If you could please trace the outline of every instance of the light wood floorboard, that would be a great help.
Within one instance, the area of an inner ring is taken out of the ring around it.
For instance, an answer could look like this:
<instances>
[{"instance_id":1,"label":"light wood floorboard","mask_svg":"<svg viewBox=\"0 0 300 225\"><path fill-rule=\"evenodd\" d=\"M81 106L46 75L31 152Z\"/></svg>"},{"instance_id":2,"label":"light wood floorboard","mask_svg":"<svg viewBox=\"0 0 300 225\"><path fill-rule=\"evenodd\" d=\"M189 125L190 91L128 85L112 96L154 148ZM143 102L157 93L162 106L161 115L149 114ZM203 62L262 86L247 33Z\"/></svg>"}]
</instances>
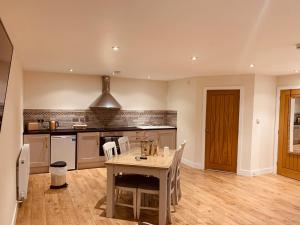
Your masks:
<instances>
[{"instance_id":1,"label":"light wood floorboard","mask_svg":"<svg viewBox=\"0 0 300 225\"><path fill-rule=\"evenodd\" d=\"M278 225L283 224L300 224L300 181L295 180L276 175L266 175L254 177L244 177L233 174L213 171L201 171L184 166L181 171L182 189L183 195L181 200L172 215L173 224L177 225L220 224L241 224L245 225L262 224ZM67 189L61 190L49 190L50 174L30 175L28 198L19 209L17 219L17 225L130 225L134 225L138 222L132 220L132 210L122 207L116 207L116 218L110 219L105 217L106 173L106 168L69 171L67 177L69 185ZM157 212L151 212L143 211L141 215L143 221L157 223L158 217Z\"/></svg>"}]
</instances>

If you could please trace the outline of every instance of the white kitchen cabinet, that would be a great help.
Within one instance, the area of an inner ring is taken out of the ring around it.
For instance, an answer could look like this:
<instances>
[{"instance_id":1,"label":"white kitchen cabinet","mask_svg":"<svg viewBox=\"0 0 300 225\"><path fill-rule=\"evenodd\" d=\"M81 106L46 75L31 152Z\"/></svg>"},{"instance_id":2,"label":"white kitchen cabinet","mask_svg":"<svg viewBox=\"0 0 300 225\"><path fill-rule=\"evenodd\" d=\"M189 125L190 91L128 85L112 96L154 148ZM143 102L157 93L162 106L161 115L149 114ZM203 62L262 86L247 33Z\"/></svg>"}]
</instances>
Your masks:
<instances>
[{"instance_id":1,"label":"white kitchen cabinet","mask_svg":"<svg viewBox=\"0 0 300 225\"><path fill-rule=\"evenodd\" d=\"M123 136L127 136L129 140L131 148L135 148L141 146L141 141L144 140L145 140L145 131L125 131L124 133L123 131Z\"/></svg>"},{"instance_id":2,"label":"white kitchen cabinet","mask_svg":"<svg viewBox=\"0 0 300 225\"><path fill-rule=\"evenodd\" d=\"M98 132L87 132L85 133L78 133L77 136L77 158L78 168L81 169L86 168L90 168L102 166L105 159L104 157L99 155L100 145L100 133Z\"/></svg>"},{"instance_id":3,"label":"white kitchen cabinet","mask_svg":"<svg viewBox=\"0 0 300 225\"><path fill-rule=\"evenodd\" d=\"M176 149L176 130L159 130L158 133L158 143L160 148L166 147L166 146L170 148L171 149Z\"/></svg>"},{"instance_id":4,"label":"white kitchen cabinet","mask_svg":"<svg viewBox=\"0 0 300 225\"><path fill-rule=\"evenodd\" d=\"M24 144L29 144L30 146L30 164L31 170L30 168L30 173L37 173L48 172L49 168L50 160L50 135L48 134L32 134L30 135L24 135Z\"/></svg>"},{"instance_id":5,"label":"white kitchen cabinet","mask_svg":"<svg viewBox=\"0 0 300 225\"><path fill-rule=\"evenodd\" d=\"M140 147L142 139L143 140L150 140L157 141L160 148L162 148L168 145L170 149L175 149L176 147L176 131L177 130L174 129L170 130L154 130L134 131L128 131L123 133L123 135L128 137L130 142L131 147Z\"/></svg>"}]
</instances>

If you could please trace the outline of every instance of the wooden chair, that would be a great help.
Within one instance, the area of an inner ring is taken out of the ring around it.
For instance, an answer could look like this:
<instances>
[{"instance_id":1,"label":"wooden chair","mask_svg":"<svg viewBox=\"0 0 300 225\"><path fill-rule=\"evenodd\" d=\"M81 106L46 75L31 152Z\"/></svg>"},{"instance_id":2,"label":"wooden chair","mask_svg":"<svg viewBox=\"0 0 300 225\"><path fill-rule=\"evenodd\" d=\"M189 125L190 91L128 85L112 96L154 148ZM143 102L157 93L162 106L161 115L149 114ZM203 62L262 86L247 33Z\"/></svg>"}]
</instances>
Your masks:
<instances>
[{"instance_id":1,"label":"wooden chair","mask_svg":"<svg viewBox=\"0 0 300 225\"><path fill-rule=\"evenodd\" d=\"M103 149L106 160L109 160L113 158L113 152L116 157L117 153L117 148L115 142L108 142L103 145Z\"/></svg>"},{"instance_id":2,"label":"wooden chair","mask_svg":"<svg viewBox=\"0 0 300 225\"><path fill-rule=\"evenodd\" d=\"M180 199L181 199L182 193L180 183L180 169L182 158L183 153L186 143L185 139L184 141L181 145L182 148L179 148L180 153L179 151L178 156L176 170L176 176L175 193L176 199L176 203L177 205Z\"/></svg>"},{"instance_id":3,"label":"wooden chair","mask_svg":"<svg viewBox=\"0 0 300 225\"><path fill-rule=\"evenodd\" d=\"M117 175L115 178L115 182L116 196L115 201L116 205L118 205L131 208L133 209L134 219L138 218L137 217L137 208L136 203L137 203L136 199L137 193L137 179L135 175ZM104 153L107 161L108 160L113 158L113 153L114 151L116 157L117 155L117 151L115 142L108 142L103 145L103 147ZM133 199L133 200L132 204L128 204L119 202L119 198L120 192L124 192L123 191L132 193Z\"/></svg>"},{"instance_id":4,"label":"wooden chair","mask_svg":"<svg viewBox=\"0 0 300 225\"><path fill-rule=\"evenodd\" d=\"M130 150L130 144L128 138L129 137L123 136L125 137L120 137L118 140L119 145L121 154L122 154Z\"/></svg>"},{"instance_id":5,"label":"wooden chair","mask_svg":"<svg viewBox=\"0 0 300 225\"><path fill-rule=\"evenodd\" d=\"M145 177L140 181L138 185L137 196L137 217L139 220L141 208L142 209L150 210L154 210L156 211L160 208L156 207L152 207L148 206L146 207L141 205L142 194L160 195L159 194L159 179L155 177ZM180 147L175 153L175 155L170 169L168 181L168 219L170 223L171 221L171 212L170 208L172 204L175 209L175 189L173 187L173 192L171 186L175 187L176 179L176 173L178 154L181 147L180 145ZM174 198L173 202L170 197Z\"/></svg>"}]
</instances>

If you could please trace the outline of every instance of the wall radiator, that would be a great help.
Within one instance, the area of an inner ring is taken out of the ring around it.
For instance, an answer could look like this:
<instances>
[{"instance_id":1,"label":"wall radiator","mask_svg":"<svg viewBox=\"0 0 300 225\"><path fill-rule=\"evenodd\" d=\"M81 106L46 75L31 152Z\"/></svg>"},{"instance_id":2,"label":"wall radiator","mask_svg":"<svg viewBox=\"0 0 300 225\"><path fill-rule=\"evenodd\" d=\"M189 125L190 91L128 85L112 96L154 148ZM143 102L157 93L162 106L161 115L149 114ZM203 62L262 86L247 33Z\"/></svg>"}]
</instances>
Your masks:
<instances>
[{"instance_id":1,"label":"wall radiator","mask_svg":"<svg viewBox=\"0 0 300 225\"><path fill-rule=\"evenodd\" d=\"M23 201L23 200L27 199L28 184L29 180L30 166L30 148L29 144L24 144L22 147L18 162L17 173L17 181L18 199L19 201Z\"/></svg>"}]
</instances>

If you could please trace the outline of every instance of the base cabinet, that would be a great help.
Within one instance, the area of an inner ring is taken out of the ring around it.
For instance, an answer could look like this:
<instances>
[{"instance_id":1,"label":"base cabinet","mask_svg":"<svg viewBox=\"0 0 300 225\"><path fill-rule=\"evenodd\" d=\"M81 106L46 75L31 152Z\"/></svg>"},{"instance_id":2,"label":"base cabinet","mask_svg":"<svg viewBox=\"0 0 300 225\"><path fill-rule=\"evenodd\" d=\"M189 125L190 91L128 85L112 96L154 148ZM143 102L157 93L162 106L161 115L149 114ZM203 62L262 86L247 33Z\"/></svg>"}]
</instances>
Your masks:
<instances>
[{"instance_id":1,"label":"base cabinet","mask_svg":"<svg viewBox=\"0 0 300 225\"><path fill-rule=\"evenodd\" d=\"M139 131L132 131L124 132L123 135L128 137L130 142L131 147L140 147L141 145L141 141L146 140L150 140L157 141L159 147L162 148L167 146L171 149L175 149L176 147L176 131L177 130L174 129L170 130L159 130Z\"/></svg>"},{"instance_id":2,"label":"base cabinet","mask_svg":"<svg viewBox=\"0 0 300 225\"><path fill-rule=\"evenodd\" d=\"M104 166L105 158L104 156L100 156L100 132L84 132L77 134L77 169L93 168L100 167ZM24 136L24 144L30 144L30 173L42 173L49 172L50 158L50 147L50 134L29 134ZM171 149L176 149L176 129L168 130L149 130L129 131L125 131L121 134L128 137L132 148L140 147L143 140L150 140L157 141L160 148L167 146Z\"/></svg>"},{"instance_id":3,"label":"base cabinet","mask_svg":"<svg viewBox=\"0 0 300 225\"><path fill-rule=\"evenodd\" d=\"M30 148L30 173L40 173L47 172L49 171L50 153L50 135L48 134L36 134L32 135L24 135L24 144L29 144Z\"/></svg>"},{"instance_id":4,"label":"base cabinet","mask_svg":"<svg viewBox=\"0 0 300 225\"><path fill-rule=\"evenodd\" d=\"M100 133L98 132L90 132L86 133L78 133L77 136L77 168L80 169L88 168L99 167L104 165L105 158L104 157L99 155L100 143Z\"/></svg>"},{"instance_id":5,"label":"base cabinet","mask_svg":"<svg viewBox=\"0 0 300 225\"><path fill-rule=\"evenodd\" d=\"M158 131L158 143L160 148L169 147L171 149L176 149L176 130L160 130L162 131Z\"/></svg>"}]
</instances>

